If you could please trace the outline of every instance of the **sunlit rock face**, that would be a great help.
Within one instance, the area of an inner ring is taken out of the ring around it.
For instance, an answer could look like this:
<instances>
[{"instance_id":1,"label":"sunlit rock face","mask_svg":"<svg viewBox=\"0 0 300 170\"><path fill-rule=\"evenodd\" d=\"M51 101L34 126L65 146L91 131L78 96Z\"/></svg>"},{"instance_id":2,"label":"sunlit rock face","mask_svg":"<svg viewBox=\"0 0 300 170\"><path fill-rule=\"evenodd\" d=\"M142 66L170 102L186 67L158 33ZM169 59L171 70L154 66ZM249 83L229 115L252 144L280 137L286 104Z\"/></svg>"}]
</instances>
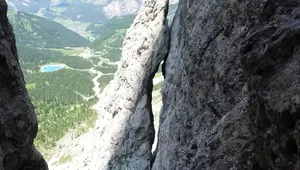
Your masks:
<instances>
[{"instance_id":1,"label":"sunlit rock face","mask_svg":"<svg viewBox=\"0 0 300 170\"><path fill-rule=\"evenodd\" d=\"M153 84L152 80L161 62L168 52L168 23L166 18L168 11L168 0L150 0L145 2L141 11L135 19L133 24L128 30L123 45L121 61L114 79L104 90L100 98L106 100L100 100L98 107L99 116L94 132L96 137L94 153L88 166L94 169L106 170L121 169L143 170L150 169L153 161L151 150L154 139L154 134L153 115L151 105Z\"/></svg>"},{"instance_id":2,"label":"sunlit rock face","mask_svg":"<svg viewBox=\"0 0 300 170\"><path fill-rule=\"evenodd\" d=\"M142 3L137 0L122 0L118 1L112 1L112 2L108 4L103 8L105 12L107 17L110 18L114 16L121 16L125 14L130 14L137 13L142 5Z\"/></svg>"},{"instance_id":3,"label":"sunlit rock face","mask_svg":"<svg viewBox=\"0 0 300 170\"><path fill-rule=\"evenodd\" d=\"M36 116L34 110L27 93L22 72L20 68L15 41L15 39L12 28L7 19L7 5L4 0L0 0L0 45L0 112L0 134L1 138L0 143L0 170L48 170L47 165L42 156L33 146L33 141L37 133L38 127Z\"/></svg>"},{"instance_id":4,"label":"sunlit rock face","mask_svg":"<svg viewBox=\"0 0 300 170\"><path fill-rule=\"evenodd\" d=\"M299 151L300 137L300 69L299 65L300 57L299 49L300 41L300 14L299 10L300 1L290 0L285 1L277 0L268 1L262 0L246 0L242 1L232 0L180 0L177 11L171 30L170 51L165 66L165 82L163 90L163 106L160 117L160 126L157 152L153 166L154 170L171 169L231 170L288 169L295 170L300 168Z\"/></svg>"},{"instance_id":5,"label":"sunlit rock face","mask_svg":"<svg viewBox=\"0 0 300 170\"><path fill-rule=\"evenodd\" d=\"M243 1L207 0L200 1L186 0L181 0L171 27L169 38L161 35L161 28L153 26L151 30L145 29L153 23L159 24L163 20L157 20L163 13L155 13L163 7L155 8L157 4L149 2L135 21L127 35L120 67L114 81L105 89L104 98L108 99L99 106L99 118L96 135L102 137L97 143L104 145L96 147L97 158L108 161L103 164L99 162L96 167L111 169L151 169L155 170L168 169L240 170L247 169L255 170L262 169L299 169L299 154L300 86L299 47L300 43L299 18L299 10L300 2L291 0L285 1L279 1L247 0ZM154 45L155 50L151 50L158 58L151 61L161 61L161 56L167 53L163 67L165 82L162 90L163 100L163 106L161 110L157 150L151 155L149 149L153 139L153 131L151 111L148 106L149 100L148 86L143 84L153 72L148 62L149 50ZM157 39L164 43L148 43L149 39L144 34ZM169 47L169 51L164 48Z\"/></svg>"}]
</instances>

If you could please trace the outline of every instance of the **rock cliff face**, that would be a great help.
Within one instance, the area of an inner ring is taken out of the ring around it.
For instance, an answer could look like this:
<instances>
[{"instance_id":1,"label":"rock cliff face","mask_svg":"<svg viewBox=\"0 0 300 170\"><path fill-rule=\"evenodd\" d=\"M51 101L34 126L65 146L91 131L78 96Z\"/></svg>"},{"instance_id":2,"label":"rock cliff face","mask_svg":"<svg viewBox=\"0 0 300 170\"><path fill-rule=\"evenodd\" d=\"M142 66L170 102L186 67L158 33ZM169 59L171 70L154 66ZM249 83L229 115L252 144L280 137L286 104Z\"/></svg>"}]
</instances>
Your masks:
<instances>
[{"instance_id":1,"label":"rock cliff face","mask_svg":"<svg viewBox=\"0 0 300 170\"><path fill-rule=\"evenodd\" d=\"M101 98L106 99L99 102L98 111L99 115L99 119L97 123L95 133L96 138L94 152L91 159L91 169L111 170L116 169L151 169L152 159L152 155L151 150L154 139L154 130L152 108L151 109L152 80L161 62L167 54L168 34L168 23L166 19L168 8L168 0L150 0L145 3L143 8L136 18L133 24L128 31L123 44L122 59L114 79L104 90Z\"/></svg>"},{"instance_id":2,"label":"rock cliff face","mask_svg":"<svg viewBox=\"0 0 300 170\"><path fill-rule=\"evenodd\" d=\"M101 160L95 167L99 169L149 169L158 170L179 169L228 170L267 170L300 169L299 153L300 137L300 69L299 65L300 59L300 2L293 0L246 0L242 1L234 0L204 0L200 1L188 0L180 0L178 7L169 35L166 34L166 27L163 23L166 9L166 1L149 1L137 18L128 32L123 51L122 62L114 81L105 90L103 97L105 101L99 107L100 116L95 136L102 136L96 143L94 159ZM162 90L163 98L163 105L160 116L160 123L157 150L151 155L150 151L154 132L150 105L151 99L151 80L159 62L168 51L163 68L165 83Z\"/></svg>"},{"instance_id":3,"label":"rock cliff face","mask_svg":"<svg viewBox=\"0 0 300 170\"><path fill-rule=\"evenodd\" d=\"M300 141L300 55L299 51L300 39L300 1L294 0L246 0L242 1L234 0L181 0L171 29L170 51L165 64L165 82L163 90L163 106L160 117L160 125L157 154L152 169L159 170L166 169L241 170L265 170L300 169L299 149Z\"/></svg>"},{"instance_id":4,"label":"rock cliff face","mask_svg":"<svg viewBox=\"0 0 300 170\"><path fill-rule=\"evenodd\" d=\"M123 15L137 13L139 10L142 4L142 2L137 0L129 0L131 1L125 0L120 0L118 1L113 1L107 4L103 9L105 12L107 17L110 18L114 17L115 16L121 16Z\"/></svg>"},{"instance_id":5,"label":"rock cliff face","mask_svg":"<svg viewBox=\"0 0 300 170\"><path fill-rule=\"evenodd\" d=\"M11 27L6 16L7 10L7 5L4 0L0 0L0 97L0 164L0 170L48 170L47 165L42 156L33 148L33 140L35 137L38 129L36 116L34 110L27 93L23 77L18 60L18 57L15 42L15 38Z\"/></svg>"},{"instance_id":6,"label":"rock cliff face","mask_svg":"<svg viewBox=\"0 0 300 170\"><path fill-rule=\"evenodd\" d=\"M179 5L169 34L167 26L166 16L168 9L168 0L148 0L129 30L125 39L121 62L114 80L105 88L98 106L99 119L93 133L94 145L89 157L83 161L84 165L80 169L95 169L104 170L108 169L153 170L193 169L208 170L300 170L299 148L300 143L300 1L296 0L180 0ZM17 58L13 35L6 17L6 4L0 0L1 42L0 61L1 127L0 170L31 169L47 169L42 157L32 148L32 142L37 130L36 119L25 89ZM157 150L151 153L154 136L153 118L151 104L152 79L162 59L164 61L163 72L166 79L162 90L163 98L163 105L160 115L160 123Z\"/></svg>"}]
</instances>

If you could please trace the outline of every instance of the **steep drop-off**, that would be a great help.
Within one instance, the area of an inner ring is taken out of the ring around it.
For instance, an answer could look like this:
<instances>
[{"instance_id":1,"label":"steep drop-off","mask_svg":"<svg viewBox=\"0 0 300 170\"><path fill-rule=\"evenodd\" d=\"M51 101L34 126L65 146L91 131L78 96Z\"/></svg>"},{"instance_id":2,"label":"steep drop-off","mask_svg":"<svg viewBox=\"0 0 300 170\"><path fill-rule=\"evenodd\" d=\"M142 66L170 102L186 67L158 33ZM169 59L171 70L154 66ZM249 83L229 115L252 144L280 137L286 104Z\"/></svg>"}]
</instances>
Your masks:
<instances>
[{"instance_id":1,"label":"steep drop-off","mask_svg":"<svg viewBox=\"0 0 300 170\"><path fill-rule=\"evenodd\" d=\"M169 35L167 27L166 15L168 10L167 0L148 0L127 33L122 54L121 63L114 79L104 90L98 105L99 119L93 132L93 148L87 157L78 164L84 164L80 169L91 169L170 170L177 169L218 170L300 170L299 150L300 140L300 56L299 52L300 38L300 2L296 0L180 0L178 8ZM5 17L1 17L1 46L0 64L1 96L5 96L0 101L2 134L1 147L1 155L6 169L21 169L22 166L33 165L32 157L45 165L41 157L34 157L32 141L36 133L36 121L33 110L26 93L17 58L13 35ZM152 154L151 150L154 137L153 118L151 104L152 79L160 63L167 55L163 68L165 83L162 90L163 98L163 107L160 114L160 121L157 150ZM6 6L0 0L0 15L5 16ZM22 130L16 129L22 125ZM18 161L17 165L11 162Z\"/></svg>"},{"instance_id":2,"label":"steep drop-off","mask_svg":"<svg viewBox=\"0 0 300 170\"><path fill-rule=\"evenodd\" d=\"M33 148L33 141L38 131L37 121L34 110L29 98L26 90L23 76L20 68L15 41L15 39L12 28L7 19L7 5L4 0L0 0L0 97L0 170L48 170L47 165L40 153Z\"/></svg>"},{"instance_id":3,"label":"steep drop-off","mask_svg":"<svg viewBox=\"0 0 300 170\"><path fill-rule=\"evenodd\" d=\"M292 0L283 1L277 0L246 0L242 1L226 0L180 0L178 7L169 35L166 31L166 2L149 0L136 19L127 33L122 55L122 60L115 78L105 90L101 98L106 99L98 104L99 119L94 131L94 149L86 164L90 169L123 169L142 170L146 169L161 170L185 169L208 170L296 170L300 168L299 152L300 138L299 127L300 89L299 76L300 14L299 10L300 2ZM151 102L152 79L159 63L166 56L163 71L165 82L162 90L163 100L163 106L160 115L160 121L157 150L151 154L151 146L154 135Z\"/></svg>"}]
</instances>

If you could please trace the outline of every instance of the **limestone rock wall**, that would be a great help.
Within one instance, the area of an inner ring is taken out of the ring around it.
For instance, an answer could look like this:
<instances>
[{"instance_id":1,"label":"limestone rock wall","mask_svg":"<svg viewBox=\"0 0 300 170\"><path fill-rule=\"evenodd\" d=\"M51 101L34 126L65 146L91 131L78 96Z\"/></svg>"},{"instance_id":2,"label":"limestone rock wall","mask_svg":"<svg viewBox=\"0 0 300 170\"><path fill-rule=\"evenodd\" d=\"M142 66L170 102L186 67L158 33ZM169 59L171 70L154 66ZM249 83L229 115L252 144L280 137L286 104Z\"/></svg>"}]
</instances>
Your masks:
<instances>
[{"instance_id":1,"label":"limestone rock wall","mask_svg":"<svg viewBox=\"0 0 300 170\"><path fill-rule=\"evenodd\" d=\"M169 33L166 17L168 10L168 0L150 0L144 2L143 8L128 31L124 43L121 62L114 79L104 90L97 107L99 118L93 131L93 146L92 153L80 163L80 169L111 170L117 169L142 170L191 170L296 170L300 169L299 149L300 139L300 0L180 0L175 17ZM41 155L33 148L32 143L37 131L37 121L27 93L18 60L14 37L6 16L7 7L4 0L0 0L0 115L0 170L46 170L47 166ZM154 136L153 117L151 105L152 80L159 65L164 60L163 71L165 82L162 90L163 106L161 111L157 150L151 153Z\"/></svg>"},{"instance_id":2,"label":"limestone rock wall","mask_svg":"<svg viewBox=\"0 0 300 170\"><path fill-rule=\"evenodd\" d=\"M103 90L102 97L105 100L99 101L98 108L99 117L95 129L95 144L94 151L90 159L89 166L93 169L105 170L122 169L150 169L153 161L151 150L154 139L154 134L153 115L151 105L152 96L151 96L153 85L152 80L161 62L168 52L168 23L166 19L168 11L168 0L150 0L145 2L143 8L128 31L124 41L121 62L113 81Z\"/></svg>"},{"instance_id":3,"label":"limestone rock wall","mask_svg":"<svg viewBox=\"0 0 300 170\"><path fill-rule=\"evenodd\" d=\"M242 0L180 0L177 12L171 30L170 51L165 66L165 82L163 90L163 106L160 117L160 125L157 155L152 169L159 170L179 169L226 170L267 170L300 169L299 155L300 135L299 123L300 117L300 55L299 51L300 39L300 0Z\"/></svg>"},{"instance_id":4,"label":"limestone rock wall","mask_svg":"<svg viewBox=\"0 0 300 170\"><path fill-rule=\"evenodd\" d=\"M33 140L37 134L38 126L34 109L28 96L22 72L21 71L18 59L17 51L15 43L15 39L11 25L10 25L6 16L7 12L7 5L5 0L0 0L0 170L48 170L47 165L42 156L33 148Z\"/></svg>"}]
</instances>

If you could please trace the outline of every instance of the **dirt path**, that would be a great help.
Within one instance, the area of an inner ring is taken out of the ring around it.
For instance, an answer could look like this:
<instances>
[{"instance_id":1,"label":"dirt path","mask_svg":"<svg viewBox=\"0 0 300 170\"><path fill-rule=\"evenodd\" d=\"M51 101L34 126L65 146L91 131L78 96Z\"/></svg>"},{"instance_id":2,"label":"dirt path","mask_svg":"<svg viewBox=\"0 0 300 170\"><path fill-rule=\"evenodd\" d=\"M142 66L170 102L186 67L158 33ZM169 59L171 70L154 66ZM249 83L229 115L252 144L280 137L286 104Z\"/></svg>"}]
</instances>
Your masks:
<instances>
[{"instance_id":1,"label":"dirt path","mask_svg":"<svg viewBox=\"0 0 300 170\"><path fill-rule=\"evenodd\" d=\"M92 128L87 133L83 134L78 137L76 135L76 130L70 130L62 139L57 142L57 146L53 150L53 154L52 158L48 161L49 169L52 170L88 170L86 166L89 157L93 151L94 147L94 141L93 143L95 137ZM152 92L153 97L152 106L153 109L155 129L158 129L159 113L162 103L161 95L159 90ZM100 100L101 91L100 84L98 81L101 77L101 76L106 75L95 69L97 65L93 65L95 66L88 71L96 76L92 80L94 85L93 89L94 93L93 97L97 97L99 102ZM95 56L91 50L85 50L80 56L86 59L90 60L90 58ZM154 85L159 83L164 80L162 76L157 76L153 81ZM115 65L119 63L117 62L113 63L104 58L100 58L100 63L104 62L111 65ZM153 150L155 149L157 141L155 137L155 141L153 145ZM96 109L96 105L92 106Z\"/></svg>"},{"instance_id":2,"label":"dirt path","mask_svg":"<svg viewBox=\"0 0 300 170\"><path fill-rule=\"evenodd\" d=\"M86 159L92 151L93 147L93 140L94 136L91 128L88 132L78 137L76 134L76 130L71 130L61 139L57 142L57 146L53 150L53 154L51 158L48 162L49 170L80 170L84 169L84 162L81 161ZM80 94L84 100L88 100L94 97L97 97L99 101L99 99L101 92L99 80L103 74L99 71L95 69L97 65L93 64L95 65L88 71L92 74L97 75L91 80L95 86L93 87L94 95L89 97ZM94 56L91 50L88 49L79 55L82 57L91 61L90 58ZM96 106L91 106L94 107Z\"/></svg>"},{"instance_id":3,"label":"dirt path","mask_svg":"<svg viewBox=\"0 0 300 170\"><path fill-rule=\"evenodd\" d=\"M96 74L97 74L92 80L92 81L94 85L93 89L94 93L94 94L98 99L99 101L99 97L101 93L101 89L99 88L100 84L98 81L101 77L103 74L99 71L98 71L93 68L89 71Z\"/></svg>"}]
</instances>

